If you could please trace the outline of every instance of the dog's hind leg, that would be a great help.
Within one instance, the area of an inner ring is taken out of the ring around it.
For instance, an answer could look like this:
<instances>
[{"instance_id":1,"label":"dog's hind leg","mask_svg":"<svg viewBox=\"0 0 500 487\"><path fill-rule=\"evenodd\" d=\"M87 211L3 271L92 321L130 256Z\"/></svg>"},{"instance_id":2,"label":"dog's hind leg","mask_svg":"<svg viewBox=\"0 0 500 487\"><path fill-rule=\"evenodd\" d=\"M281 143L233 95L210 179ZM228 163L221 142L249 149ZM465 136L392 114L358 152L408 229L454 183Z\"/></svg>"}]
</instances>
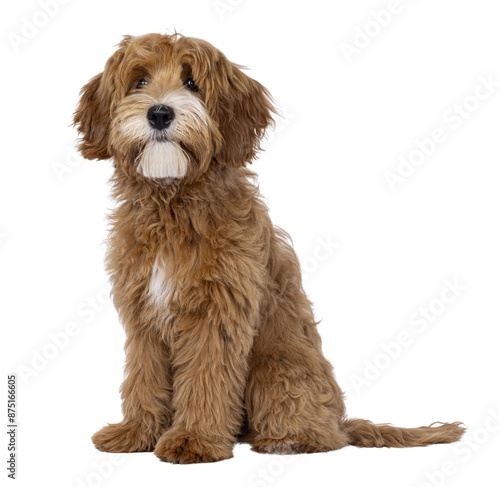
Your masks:
<instances>
[{"instance_id":1,"label":"dog's hind leg","mask_svg":"<svg viewBox=\"0 0 500 487\"><path fill-rule=\"evenodd\" d=\"M284 454L322 452L341 448L348 444L348 437L340 426L345 411L342 394L333 376L331 365L322 355L320 338L317 332L309 302L299 286L287 286L287 289L270 297L268 310L263 310L259 333L255 340L245 400L249 425L248 439L254 451L265 453L279 453Z\"/></svg>"},{"instance_id":2,"label":"dog's hind leg","mask_svg":"<svg viewBox=\"0 0 500 487\"><path fill-rule=\"evenodd\" d=\"M126 348L127 357L126 364L126 377L121 388L123 402L122 406L124 418L119 424L109 424L93 435L92 440L97 448L102 451L113 452L128 452L153 451L157 441L170 424L172 415L171 408L172 382L169 360L169 352L166 345L154 331L130 330L127 337Z\"/></svg>"}]
</instances>

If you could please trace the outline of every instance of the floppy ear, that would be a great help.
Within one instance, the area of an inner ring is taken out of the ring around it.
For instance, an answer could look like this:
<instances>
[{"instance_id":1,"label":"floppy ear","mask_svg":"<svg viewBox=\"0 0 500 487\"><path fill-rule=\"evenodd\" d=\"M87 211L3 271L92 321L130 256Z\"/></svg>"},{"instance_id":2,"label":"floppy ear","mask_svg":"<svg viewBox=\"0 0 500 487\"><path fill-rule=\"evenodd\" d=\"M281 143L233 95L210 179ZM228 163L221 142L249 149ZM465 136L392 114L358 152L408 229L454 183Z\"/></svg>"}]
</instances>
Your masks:
<instances>
[{"instance_id":1,"label":"floppy ear","mask_svg":"<svg viewBox=\"0 0 500 487\"><path fill-rule=\"evenodd\" d=\"M80 93L80 100L76 111L74 115L74 123L81 137L79 143L78 148L82 155L87 159L108 159L111 157L108 151L108 136L110 124L110 106L111 102L110 97L101 86L103 78L103 73L100 73L90 80L82 89Z\"/></svg>"},{"instance_id":2,"label":"floppy ear","mask_svg":"<svg viewBox=\"0 0 500 487\"><path fill-rule=\"evenodd\" d=\"M126 35L118 45L119 49L108 59L104 71L94 77L81 89L79 104L74 114L73 123L80 135L78 149L86 159L109 159L111 156L108 149L108 143L112 112L114 108L114 97L118 96L120 88L117 84L117 72L124 56L124 52L132 37Z\"/></svg>"},{"instance_id":3,"label":"floppy ear","mask_svg":"<svg viewBox=\"0 0 500 487\"><path fill-rule=\"evenodd\" d=\"M225 61L225 77L227 77L222 84L223 88L218 101L219 127L223 140L219 150L215 156L218 161L230 167L239 167L252 162L260 148L260 143L268 127L274 124L273 115L276 111L274 107L270 93L259 83L242 72L237 65Z\"/></svg>"}]
</instances>

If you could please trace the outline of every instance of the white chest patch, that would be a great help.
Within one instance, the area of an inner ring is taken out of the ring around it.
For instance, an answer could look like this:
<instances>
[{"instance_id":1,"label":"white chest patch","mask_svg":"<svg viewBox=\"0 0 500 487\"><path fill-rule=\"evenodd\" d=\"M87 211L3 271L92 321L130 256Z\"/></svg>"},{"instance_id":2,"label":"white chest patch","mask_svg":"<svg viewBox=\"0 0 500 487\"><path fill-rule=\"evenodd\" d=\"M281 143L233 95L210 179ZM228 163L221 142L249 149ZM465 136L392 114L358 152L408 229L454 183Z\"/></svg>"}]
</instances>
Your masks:
<instances>
[{"instance_id":1,"label":"white chest patch","mask_svg":"<svg viewBox=\"0 0 500 487\"><path fill-rule=\"evenodd\" d=\"M148 294L153 304L159 311L168 310L168 305L173 293L171 279L168 277L162 262L157 256L151 274Z\"/></svg>"}]
</instances>

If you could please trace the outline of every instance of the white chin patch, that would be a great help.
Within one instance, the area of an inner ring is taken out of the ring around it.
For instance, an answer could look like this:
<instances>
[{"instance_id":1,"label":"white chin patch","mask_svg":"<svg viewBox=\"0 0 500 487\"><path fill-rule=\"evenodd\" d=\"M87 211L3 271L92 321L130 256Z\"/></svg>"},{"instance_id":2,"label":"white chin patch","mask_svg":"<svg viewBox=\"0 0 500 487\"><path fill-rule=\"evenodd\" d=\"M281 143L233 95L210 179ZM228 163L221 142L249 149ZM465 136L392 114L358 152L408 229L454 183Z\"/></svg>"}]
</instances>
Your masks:
<instances>
[{"instance_id":1,"label":"white chin patch","mask_svg":"<svg viewBox=\"0 0 500 487\"><path fill-rule=\"evenodd\" d=\"M149 141L140 157L138 168L138 172L149 178L180 178L184 177L187 171L188 163L188 157L178 143L169 141L162 142L158 141Z\"/></svg>"}]
</instances>

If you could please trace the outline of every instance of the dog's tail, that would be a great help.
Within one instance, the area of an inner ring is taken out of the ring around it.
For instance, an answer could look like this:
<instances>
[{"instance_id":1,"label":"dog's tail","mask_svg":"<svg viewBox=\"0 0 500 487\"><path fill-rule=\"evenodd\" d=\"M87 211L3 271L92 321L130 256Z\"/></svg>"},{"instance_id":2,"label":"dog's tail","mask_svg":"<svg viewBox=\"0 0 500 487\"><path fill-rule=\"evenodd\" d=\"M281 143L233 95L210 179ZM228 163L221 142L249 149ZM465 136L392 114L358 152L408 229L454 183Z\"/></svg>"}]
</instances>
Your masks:
<instances>
[{"instance_id":1,"label":"dog's tail","mask_svg":"<svg viewBox=\"0 0 500 487\"><path fill-rule=\"evenodd\" d=\"M428 427L408 428L401 428L386 424L375 424L367 420L359 419L347 419L342 423L344 432L348 435L349 440L349 444L359 447L393 447L400 448L422 446L444 443L451 443L459 440L466 431L461 422L447 423L434 423Z\"/></svg>"}]
</instances>

